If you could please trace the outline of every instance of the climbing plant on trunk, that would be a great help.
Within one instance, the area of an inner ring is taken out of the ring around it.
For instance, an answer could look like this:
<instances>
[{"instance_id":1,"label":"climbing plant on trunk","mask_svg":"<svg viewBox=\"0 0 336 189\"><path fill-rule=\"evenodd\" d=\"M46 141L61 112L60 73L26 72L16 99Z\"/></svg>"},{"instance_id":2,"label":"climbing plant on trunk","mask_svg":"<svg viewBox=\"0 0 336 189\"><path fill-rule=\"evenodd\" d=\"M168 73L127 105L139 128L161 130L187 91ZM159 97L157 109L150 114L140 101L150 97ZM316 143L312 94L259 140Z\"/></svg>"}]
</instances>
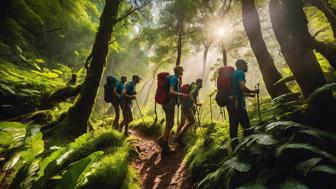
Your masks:
<instances>
[{"instance_id":1,"label":"climbing plant on trunk","mask_svg":"<svg viewBox=\"0 0 336 189\"><path fill-rule=\"evenodd\" d=\"M273 59L267 49L264 39L263 39L260 25L260 21L256 6L254 0L242 0L242 4L243 24L252 49L255 55L267 90L271 97L274 98L283 94L291 92L290 91L287 86L283 83L277 85L273 85L281 79L281 75L277 70L274 64Z\"/></svg>"}]
</instances>

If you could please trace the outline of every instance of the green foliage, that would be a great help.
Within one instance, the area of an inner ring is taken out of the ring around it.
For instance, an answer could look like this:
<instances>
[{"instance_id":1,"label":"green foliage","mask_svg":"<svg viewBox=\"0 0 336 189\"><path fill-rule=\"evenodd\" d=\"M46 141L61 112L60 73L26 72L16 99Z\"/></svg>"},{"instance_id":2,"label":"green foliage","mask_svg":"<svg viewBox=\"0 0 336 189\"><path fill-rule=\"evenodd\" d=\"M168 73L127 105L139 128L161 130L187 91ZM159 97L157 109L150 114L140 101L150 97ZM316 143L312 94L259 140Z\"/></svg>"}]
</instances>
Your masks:
<instances>
[{"instance_id":1,"label":"green foliage","mask_svg":"<svg viewBox=\"0 0 336 189\"><path fill-rule=\"evenodd\" d=\"M297 123L289 121L284 121L280 122L274 122L267 125L263 131L259 130L254 134L244 139L234 152L229 155L219 158L215 156L207 156L200 164L192 164L192 170L197 170L195 177L200 179L199 181L198 188L230 188L239 186L242 188L253 188L261 184L265 187L275 188L298 187L300 188L311 187L315 188L321 181L321 174L334 175L335 158L334 147L336 135L322 131ZM268 170L272 173L260 183L256 182L258 179L257 175L262 173L262 170ZM324 183L330 183L332 177L324 177ZM204 166L204 162L212 162L215 166ZM199 172L206 172L206 174L199 177ZM319 180L313 179L318 174ZM210 151L215 151L220 149L218 146L217 149ZM229 150L225 147L224 152ZM195 154L193 156L204 156ZM225 182L221 182L224 178ZM304 133L309 133L308 136Z\"/></svg>"},{"instance_id":2,"label":"green foliage","mask_svg":"<svg viewBox=\"0 0 336 189\"><path fill-rule=\"evenodd\" d=\"M144 123L143 121L140 117L140 119L137 119L132 122L131 122L130 126L136 129L140 129L138 130L141 131L141 132L150 136L155 136L157 137L161 135L163 131L163 125L159 121L154 118L150 116L145 116L144 119Z\"/></svg>"},{"instance_id":3,"label":"green foliage","mask_svg":"<svg viewBox=\"0 0 336 189\"><path fill-rule=\"evenodd\" d=\"M63 147L53 147L41 154L44 149L40 142L41 133L31 129L32 137L26 137L30 138L31 142L26 142L25 149L21 154L26 159L21 164L15 167L16 171L12 174L13 180L10 187L13 188L65 188L73 188L86 187L86 184L90 183L95 174L100 174L105 175L104 179L100 178L100 182L109 183L118 188L121 186L131 186L138 189L138 184L135 178L136 176L128 166L128 157L130 152L129 141L125 141L122 135L116 131L103 129L94 133L86 134L82 135L73 142ZM29 153L41 157L34 160L25 155ZM12 170L18 159L14 159L8 163L13 166L8 168ZM112 170L106 165L115 167ZM118 179L112 181L117 175ZM109 175L105 174L109 170Z\"/></svg>"}]
</instances>

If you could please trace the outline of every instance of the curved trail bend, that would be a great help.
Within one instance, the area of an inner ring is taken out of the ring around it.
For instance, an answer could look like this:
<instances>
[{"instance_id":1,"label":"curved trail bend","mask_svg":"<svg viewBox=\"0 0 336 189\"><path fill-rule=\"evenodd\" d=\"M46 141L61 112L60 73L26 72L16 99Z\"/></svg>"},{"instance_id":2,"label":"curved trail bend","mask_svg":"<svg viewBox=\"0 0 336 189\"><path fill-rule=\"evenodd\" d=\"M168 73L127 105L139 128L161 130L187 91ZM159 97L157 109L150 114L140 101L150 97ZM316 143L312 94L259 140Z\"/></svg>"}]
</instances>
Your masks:
<instances>
[{"instance_id":1,"label":"curved trail bend","mask_svg":"<svg viewBox=\"0 0 336 189\"><path fill-rule=\"evenodd\" d=\"M185 154L185 149L181 148L171 145L170 146L174 151L173 153L163 158L161 156L160 149L158 145L153 137L146 136L138 131L132 129L132 134L138 139L137 146L138 150L140 150L139 159L133 161L131 164L138 172L141 178L142 188L147 189L188 189L192 188L190 181L188 172L183 161Z\"/></svg>"}]
</instances>

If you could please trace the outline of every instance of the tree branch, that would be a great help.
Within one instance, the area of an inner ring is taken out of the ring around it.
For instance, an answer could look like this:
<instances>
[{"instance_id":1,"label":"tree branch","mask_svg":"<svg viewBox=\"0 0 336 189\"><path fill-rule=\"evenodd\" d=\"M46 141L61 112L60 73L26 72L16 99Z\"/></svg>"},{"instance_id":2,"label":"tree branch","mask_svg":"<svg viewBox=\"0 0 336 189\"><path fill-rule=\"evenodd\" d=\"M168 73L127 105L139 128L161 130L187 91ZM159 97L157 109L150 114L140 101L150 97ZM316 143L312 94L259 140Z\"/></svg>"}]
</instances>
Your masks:
<instances>
[{"instance_id":1,"label":"tree branch","mask_svg":"<svg viewBox=\"0 0 336 189\"><path fill-rule=\"evenodd\" d=\"M151 1L147 1L143 4L140 6L138 6L137 2L136 4L136 0L135 3L137 6L138 7L134 8L133 7L128 10L127 13L126 13L122 16L116 19L116 22L118 22L126 18L135 12L141 9L149 4L150 4Z\"/></svg>"}]
</instances>

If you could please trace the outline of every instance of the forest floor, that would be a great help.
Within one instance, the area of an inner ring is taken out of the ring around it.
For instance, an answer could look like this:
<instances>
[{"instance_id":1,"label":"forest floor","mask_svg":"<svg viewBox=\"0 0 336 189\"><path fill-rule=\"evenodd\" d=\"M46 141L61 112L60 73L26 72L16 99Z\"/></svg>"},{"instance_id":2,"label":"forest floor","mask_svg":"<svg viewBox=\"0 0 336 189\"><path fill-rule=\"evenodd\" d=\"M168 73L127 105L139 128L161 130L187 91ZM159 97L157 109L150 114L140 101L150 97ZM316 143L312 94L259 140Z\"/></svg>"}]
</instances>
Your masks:
<instances>
[{"instance_id":1,"label":"forest floor","mask_svg":"<svg viewBox=\"0 0 336 189\"><path fill-rule=\"evenodd\" d=\"M139 155L139 159L134 160L131 164L138 172L141 178L142 188L147 189L175 189L192 188L192 185L190 181L190 174L185 166L183 161L185 154L185 149L172 144L169 145L174 151L173 153L163 157L161 157L160 148L156 142L156 139L150 136L145 135L137 130L132 130L130 134L137 138L137 145L140 151Z\"/></svg>"}]
</instances>

